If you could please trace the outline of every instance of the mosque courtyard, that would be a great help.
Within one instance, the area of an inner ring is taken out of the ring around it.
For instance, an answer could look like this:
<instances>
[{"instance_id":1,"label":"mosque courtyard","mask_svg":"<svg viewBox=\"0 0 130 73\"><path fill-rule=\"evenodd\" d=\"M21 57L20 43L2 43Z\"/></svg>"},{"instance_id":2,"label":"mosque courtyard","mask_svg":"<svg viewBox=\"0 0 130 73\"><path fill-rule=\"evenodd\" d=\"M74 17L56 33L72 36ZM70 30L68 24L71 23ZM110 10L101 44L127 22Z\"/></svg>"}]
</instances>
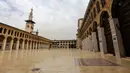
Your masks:
<instances>
[{"instance_id":1,"label":"mosque courtyard","mask_svg":"<svg viewBox=\"0 0 130 73\"><path fill-rule=\"evenodd\" d=\"M116 59L115 57L108 54L106 55L102 55L98 52L94 52L84 51L76 49L65 49L59 48L61 49L44 49L26 50L17 50L19 51L14 50L10 51L11 50L0 51L0 73L130 73L130 63L129 59Z\"/></svg>"}]
</instances>

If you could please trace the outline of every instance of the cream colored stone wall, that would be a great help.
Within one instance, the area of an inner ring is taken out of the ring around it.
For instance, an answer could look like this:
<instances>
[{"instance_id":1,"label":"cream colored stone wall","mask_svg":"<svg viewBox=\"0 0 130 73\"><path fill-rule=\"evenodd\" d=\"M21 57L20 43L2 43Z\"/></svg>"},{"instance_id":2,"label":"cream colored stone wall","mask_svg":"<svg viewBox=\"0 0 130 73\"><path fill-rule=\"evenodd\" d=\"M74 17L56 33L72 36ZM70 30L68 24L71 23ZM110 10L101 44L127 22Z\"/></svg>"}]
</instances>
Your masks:
<instances>
[{"instance_id":1,"label":"cream colored stone wall","mask_svg":"<svg viewBox=\"0 0 130 73\"><path fill-rule=\"evenodd\" d=\"M99 43L99 45L101 53L107 53L106 44L106 42L104 34L104 28L99 27L101 26L101 22L100 21L101 15L104 11L108 12L108 13L110 17L109 16L109 21L111 29L113 42L115 52L116 56L116 57L120 58L119 57L124 55L123 45L121 39L122 39L121 37L120 30L116 28L118 27L114 25L117 24L119 24L116 18L112 18L112 6L113 0L104 0L106 1L106 5L103 7L102 8L101 1L102 0L95 0L91 6L89 10L86 10L84 18L85 19L87 20L84 20L84 24L82 24L82 28L83 27L80 31L85 31L83 32L78 32L78 35L79 33L82 40L82 48L86 50L86 49L89 50L93 50L98 51L98 44L96 43ZM88 17L92 15L90 14L93 13L93 9L96 8L97 8L96 5L97 1L99 1L100 7L100 11L98 14L96 11L96 17L94 17L94 19L89 23L88 19L89 20L90 18ZM93 23L95 22L97 23L97 27L95 28L97 28L99 41L97 42L96 36L98 36L94 34L93 27L94 26ZM92 36L90 36L90 33L92 33ZM90 11L89 12L89 13L86 12ZM87 29L82 29L85 28ZM87 17L86 15L87 13ZM91 29L93 30L90 30Z\"/></svg>"}]
</instances>

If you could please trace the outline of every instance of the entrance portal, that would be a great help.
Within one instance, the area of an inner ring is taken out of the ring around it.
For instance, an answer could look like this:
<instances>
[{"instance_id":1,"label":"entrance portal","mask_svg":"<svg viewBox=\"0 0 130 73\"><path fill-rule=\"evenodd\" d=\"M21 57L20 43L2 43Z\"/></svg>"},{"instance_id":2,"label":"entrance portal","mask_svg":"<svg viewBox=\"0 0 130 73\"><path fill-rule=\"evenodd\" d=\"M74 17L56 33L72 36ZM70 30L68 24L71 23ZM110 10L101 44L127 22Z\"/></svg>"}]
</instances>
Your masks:
<instances>
[{"instance_id":1,"label":"entrance portal","mask_svg":"<svg viewBox=\"0 0 130 73\"><path fill-rule=\"evenodd\" d=\"M112 17L114 18L118 18L120 27L119 29L120 29L122 35L123 43L125 50L126 56L130 56L130 0L115 0L113 1L112 12Z\"/></svg>"}]
</instances>

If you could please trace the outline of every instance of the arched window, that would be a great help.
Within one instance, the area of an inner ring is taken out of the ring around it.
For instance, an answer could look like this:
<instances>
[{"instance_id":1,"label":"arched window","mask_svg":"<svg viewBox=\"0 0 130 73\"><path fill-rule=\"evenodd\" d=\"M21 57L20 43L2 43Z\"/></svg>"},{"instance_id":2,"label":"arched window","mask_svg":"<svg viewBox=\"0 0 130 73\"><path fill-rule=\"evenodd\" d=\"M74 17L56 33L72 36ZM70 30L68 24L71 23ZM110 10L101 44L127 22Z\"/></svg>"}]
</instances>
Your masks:
<instances>
[{"instance_id":1,"label":"arched window","mask_svg":"<svg viewBox=\"0 0 130 73\"><path fill-rule=\"evenodd\" d=\"M15 37L17 33L15 30Z\"/></svg>"},{"instance_id":2,"label":"arched window","mask_svg":"<svg viewBox=\"0 0 130 73\"><path fill-rule=\"evenodd\" d=\"M22 36L24 39L24 34Z\"/></svg>"},{"instance_id":3,"label":"arched window","mask_svg":"<svg viewBox=\"0 0 130 73\"><path fill-rule=\"evenodd\" d=\"M22 37L22 33L20 33L20 37Z\"/></svg>"},{"instance_id":4,"label":"arched window","mask_svg":"<svg viewBox=\"0 0 130 73\"><path fill-rule=\"evenodd\" d=\"M13 31L12 29L11 35L13 35Z\"/></svg>"},{"instance_id":5,"label":"arched window","mask_svg":"<svg viewBox=\"0 0 130 73\"><path fill-rule=\"evenodd\" d=\"M17 36L19 36L19 32L18 31Z\"/></svg>"},{"instance_id":6,"label":"arched window","mask_svg":"<svg viewBox=\"0 0 130 73\"><path fill-rule=\"evenodd\" d=\"M8 33L9 35L11 31L9 29Z\"/></svg>"},{"instance_id":7,"label":"arched window","mask_svg":"<svg viewBox=\"0 0 130 73\"><path fill-rule=\"evenodd\" d=\"M7 29L5 27L4 32L5 35L7 30Z\"/></svg>"},{"instance_id":8,"label":"arched window","mask_svg":"<svg viewBox=\"0 0 130 73\"><path fill-rule=\"evenodd\" d=\"M1 26L0 31L1 34L3 29L3 28Z\"/></svg>"},{"instance_id":9,"label":"arched window","mask_svg":"<svg viewBox=\"0 0 130 73\"><path fill-rule=\"evenodd\" d=\"M106 0L101 0L102 7L104 7L106 3Z\"/></svg>"},{"instance_id":10,"label":"arched window","mask_svg":"<svg viewBox=\"0 0 130 73\"><path fill-rule=\"evenodd\" d=\"M100 6L99 1L97 1L96 5L97 9L98 14L100 11Z\"/></svg>"}]
</instances>

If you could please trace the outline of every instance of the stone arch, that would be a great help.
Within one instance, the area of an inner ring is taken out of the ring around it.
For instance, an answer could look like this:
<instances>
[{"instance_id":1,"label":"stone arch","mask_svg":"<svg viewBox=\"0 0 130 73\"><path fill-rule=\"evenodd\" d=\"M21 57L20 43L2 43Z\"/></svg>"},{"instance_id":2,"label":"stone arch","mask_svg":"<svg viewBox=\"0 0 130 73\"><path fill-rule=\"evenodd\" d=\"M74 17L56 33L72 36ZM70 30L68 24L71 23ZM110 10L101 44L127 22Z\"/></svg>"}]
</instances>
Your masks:
<instances>
[{"instance_id":1,"label":"stone arch","mask_svg":"<svg viewBox=\"0 0 130 73\"><path fill-rule=\"evenodd\" d=\"M37 44L36 49L38 49L38 46L39 42L37 40Z\"/></svg>"},{"instance_id":2,"label":"stone arch","mask_svg":"<svg viewBox=\"0 0 130 73\"><path fill-rule=\"evenodd\" d=\"M103 11L101 14L100 19L100 27L105 29L104 30L104 31L101 32L104 34L105 38L104 40L106 40L105 44L106 42L107 53L111 53L111 54L115 55L114 46L113 45L113 41L112 37L111 30L108 18L109 18L109 13L107 11Z\"/></svg>"},{"instance_id":3,"label":"stone arch","mask_svg":"<svg viewBox=\"0 0 130 73\"><path fill-rule=\"evenodd\" d=\"M12 49L15 50L16 50L16 45L18 40L19 39L15 37L14 40L13 46Z\"/></svg>"},{"instance_id":4,"label":"stone arch","mask_svg":"<svg viewBox=\"0 0 130 73\"><path fill-rule=\"evenodd\" d=\"M28 43L28 49L31 49L30 44L31 46L31 40L29 40Z\"/></svg>"},{"instance_id":5,"label":"stone arch","mask_svg":"<svg viewBox=\"0 0 130 73\"><path fill-rule=\"evenodd\" d=\"M35 40L33 45L35 50L36 48L36 41Z\"/></svg>"},{"instance_id":6,"label":"stone arch","mask_svg":"<svg viewBox=\"0 0 130 73\"><path fill-rule=\"evenodd\" d=\"M33 48L34 46L34 41L32 41L32 49L35 49Z\"/></svg>"},{"instance_id":7,"label":"stone arch","mask_svg":"<svg viewBox=\"0 0 130 73\"><path fill-rule=\"evenodd\" d=\"M19 40L19 49L22 49L22 46L23 42L24 42L22 38Z\"/></svg>"},{"instance_id":8,"label":"stone arch","mask_svg":"<svg viewBox=\"0 0 130 73\"><path fill-rule=\"evenodd\" d=\"M5 50L9 50L10 48L10 44L11 40L12 40L14 39L10 36L8 37L7 38Z\"/></svg>"},{"instance_id":9,"label":"stone arch","mask_svg":"<svg viewBox=\"0 0 130 73\"><path fill-rule=\"evenodd\" d=\"M27 44L28 40L26 38L24 42L25 42L24 48L27 49L28 49L27 46Z\"/></svg>"},{"instance_id":10,"label":"stone arch","mask_svg":"<svg viewBox=\"0 0 130 73\"><path fill-rule=\"evenodd\" d=\"M119 22L119 26L118 24L116 25L118 28L120 30L123 42L125 52L126 56L129 56L130 58L130 45L129 47L130 39L130 17L129 19L130 15L130 1L128 0L123 0L125 1L121 0L113 0L111 11L112 14L112 18L117 18Z\"/></svg>"},{"instance_id":11,"label":"stone arch","mask_svg":"<svg viewBox=\"0 0 130 73\"><path fill-rule=\"evenodd\" d=\"M2 50L3 41L5 37L4 35L0 35L0 50Z\"/></svg>"}]
</instances>

